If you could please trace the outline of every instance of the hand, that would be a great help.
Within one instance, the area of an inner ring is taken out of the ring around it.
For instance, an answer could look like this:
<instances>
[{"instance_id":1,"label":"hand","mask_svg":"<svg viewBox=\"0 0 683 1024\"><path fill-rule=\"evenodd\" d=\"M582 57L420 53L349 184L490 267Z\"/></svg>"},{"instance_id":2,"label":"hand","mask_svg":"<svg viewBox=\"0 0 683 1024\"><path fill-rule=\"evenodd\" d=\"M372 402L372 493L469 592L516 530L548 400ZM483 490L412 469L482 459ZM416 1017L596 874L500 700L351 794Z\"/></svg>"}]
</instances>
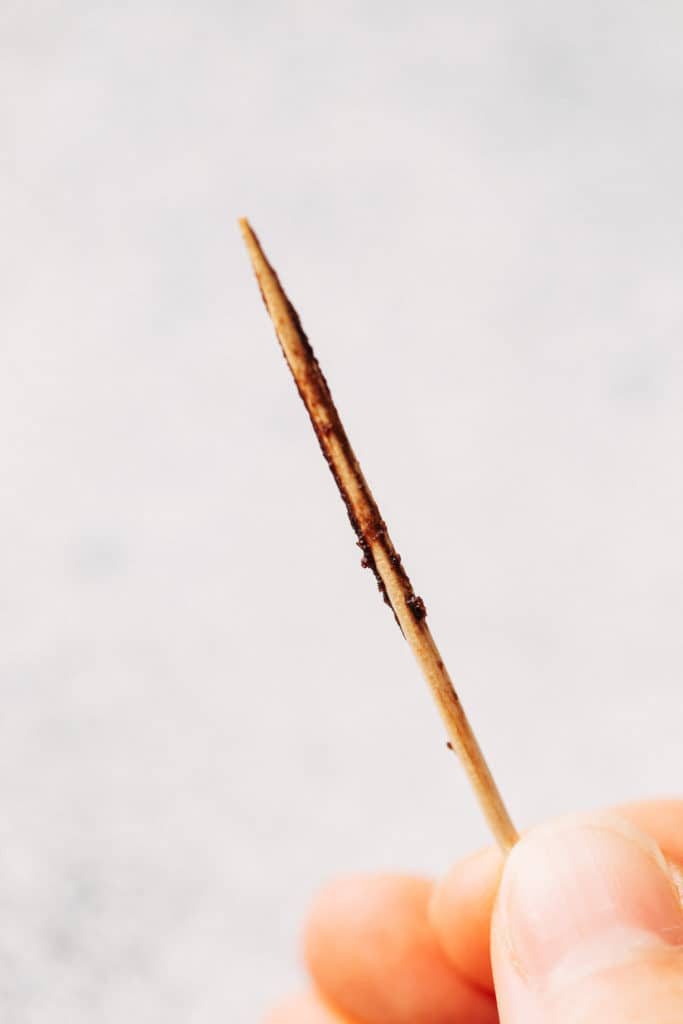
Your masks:
<instances>
[{"instance_id":1,"label":"hand","mask_svg":"<svg viewBox=\"0 0 683 1024\"><path fill-rule=\"evenodd\" d=\"M438 885L418 878L382 876L339 881L322 893L314 907L306 931L305 950L314 991L282 1005L268 1016L266 1024L622 1024L640 1022L679 1024L683 1021L683 913L674 864L683 864L683 801L661 801L621 808L614 814L563 820L534 830L523 838L504 863L495 849L485 850L454 866Z\"/></svg>"}]
</instances>

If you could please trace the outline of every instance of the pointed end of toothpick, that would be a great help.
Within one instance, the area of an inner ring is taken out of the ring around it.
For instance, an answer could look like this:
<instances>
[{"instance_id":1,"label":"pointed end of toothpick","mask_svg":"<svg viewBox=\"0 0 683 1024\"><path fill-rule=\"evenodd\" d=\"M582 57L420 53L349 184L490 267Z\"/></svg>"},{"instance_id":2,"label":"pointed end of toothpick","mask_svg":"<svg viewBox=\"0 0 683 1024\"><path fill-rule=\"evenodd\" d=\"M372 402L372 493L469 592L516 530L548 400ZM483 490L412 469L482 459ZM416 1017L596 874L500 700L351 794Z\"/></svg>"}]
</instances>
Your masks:
<instances>
[{"instance_id":1,"label":"pointed end of toothpick","mask_svg":"<svg viewBox=\"0 0 683 1024\"><path fill-rule=\"evenodd\" d=\"M242 216L238 221L238 223L243 240L250 254L253 255L254 250L258 251L259 247L255 234L247 218Z\"/></svg>"},{"instance_id":2,"label":"pointed end of toothpick","mask_svg":"<svg viewBox=\"0 0 683 1024\"><path fill-rule=\"evenodd\" d=\"M246 217L240 217L238 222L242 237L259 283L261 283L269 270L272 271L258 239L249 221Z\"/></svg>"}]
</instances>

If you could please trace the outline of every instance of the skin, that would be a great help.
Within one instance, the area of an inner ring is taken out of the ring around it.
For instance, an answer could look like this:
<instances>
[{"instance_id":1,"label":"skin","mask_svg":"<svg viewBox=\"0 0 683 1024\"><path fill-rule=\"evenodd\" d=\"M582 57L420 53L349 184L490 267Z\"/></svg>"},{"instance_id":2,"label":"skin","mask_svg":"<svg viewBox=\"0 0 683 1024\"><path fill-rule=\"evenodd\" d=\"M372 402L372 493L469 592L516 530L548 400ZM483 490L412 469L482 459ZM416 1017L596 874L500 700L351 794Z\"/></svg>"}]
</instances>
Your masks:
<instances>
[{"instance_id":1,"label":"skin","mask_svg":"<svg viewBox=\"0 0 683 1024\"><path fill-rule=\"evenodd\" d=\"M316 899L306 926L304 948L311 990L274 1008L263 1024L505 1024L505 1017L499 1019L491 965L491 921L504 861L494 848L482 850L454 866L439 882L406 876L380 875L342 879L328 886ZM668 800L626 805L616 809L616 813L653 838L668 861L683 866L683 801ZM666 1007L647 1019L667 1021Z\"/></svg>"}]
</instances>

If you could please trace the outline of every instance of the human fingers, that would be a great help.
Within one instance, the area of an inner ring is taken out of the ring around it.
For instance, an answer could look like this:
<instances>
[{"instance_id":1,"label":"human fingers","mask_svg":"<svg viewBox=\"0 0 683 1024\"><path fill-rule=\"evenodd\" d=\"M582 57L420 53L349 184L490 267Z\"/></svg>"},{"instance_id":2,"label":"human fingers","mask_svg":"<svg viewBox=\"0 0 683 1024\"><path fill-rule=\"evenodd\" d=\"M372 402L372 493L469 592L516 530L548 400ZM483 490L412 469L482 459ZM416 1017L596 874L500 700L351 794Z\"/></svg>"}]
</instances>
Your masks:
<instances>
[{"instance_id":1,"label":"human fingers","mask_svg":"<svg viewBox=\"0 0 683 1024\"><path fill-rule=\"evenodd\" d=\"M365 1024L496 1024L498 1019L493 994L483 992L463 978L448 960L440 946L429 921L428 908L432 887L430 882L410 877L376 876L339 881L323 891L314 906L305 934L305 952L312 978L326 1000L350 1017Z\"/></svg>"},{"instance_id":2,"label":"human fingers","mask_svg":"<svg viewBox=\"0 0 683 1024\"><path fill-rule=\"evenodd\" d=\"M490 934L491 916L504 860L495 848L489 847L452 866L446 874L435 886L430 903L430 920L441 945L448 958L465 978L487 991L494 990L490 953ZM615 812L655 839L666 858L683 866L683 801L669 799L623 804Z\"/></svg>"},{"instance_id":3,"label":"human fingers","mask_svg":"<svg viewBox=\"0 0 683 1024\"><path fill-rule=\"evenodd\" d=\"M338 891L338 899L318 901L307 932L308 957L314 975L333 997L340 980L350 976L362 982L361 989L345 987L347 999L372 1013L379 1012L375 1002L387 1003L386 981L396 969L396 950L382 942L374 943L370 960L365 956L362 972L358 966L365 943L360 940L364 928L373 927L373 915L382 917L386 900L393 904L392 912L409 924L406 947L416 940L417 956L410 956L403 950L404 962L412 962L414 971L402 972L401 985L414 987L414 974L421 975L426 961L443 978L443 957L430 955L428 951L434 944L419 939L420 914L415 915L415 894L429 890L429 883L412 879L362 879L350 884L356 898L348 901L349 889ZM503 861L495 849L488 848L455 865L442 881L432 890L429 898L428 921L439 946L457 972L457 998L449 1011L460 1015L471 995L471 989L492 993L492 978L490 958L490 919ZM667 858L683 863L683 801L661 800L627 805L619 809L622 815L658 839ZM365 904L366 916L355 914L359 904ZM428 1004L438 1009L439 997L433 997ZM381 889L368 899L368 894L376 885ZM442 990L442 985L432 986L432 993ZM342 1006L349 1008L342 997ZM340 927L337 941L337 922Z\"/></svg>"},{"instance_id":4,"label":"human fingers","mask_svg":"<svg viewBox=\"0 0 683 1024\"><path fill-rule=\"evenodd\" d=\"M492 958L501 1024L614 1024L639 1020L667 1024L683 1021L683 914L681 896L667 861L654 841L625 819L599 816L564 820L533 830L521 839L507 859L494 911L492 935Z\"/></svg>"},{"instance_id":5,"label":"human fingers","mask_svg":"<svg viewBox=\"0 0 683 1024\"><path fill-rule=\"evenodd\" d=\"M683 801L676 799L661 799L621 805L615 808L614 813L628 820L642 831L654 838L665 856L676 864L683 865Z\"/></svg>"},{"instance_id":6,"label":"human fingers","mask_svg":"<svg viewBox=\"0 0 683 1024\"><path fill-rule=\"evenodd\" d=\"M490 932L492 911L503 866L503 857L495 847L488 847L453 865L446 874L434 887L430 901L429 914L431 925L444 953L459 972L475 986L489 993L493 994L493 980L490 953Z\"/></svg>"}]
</instances>

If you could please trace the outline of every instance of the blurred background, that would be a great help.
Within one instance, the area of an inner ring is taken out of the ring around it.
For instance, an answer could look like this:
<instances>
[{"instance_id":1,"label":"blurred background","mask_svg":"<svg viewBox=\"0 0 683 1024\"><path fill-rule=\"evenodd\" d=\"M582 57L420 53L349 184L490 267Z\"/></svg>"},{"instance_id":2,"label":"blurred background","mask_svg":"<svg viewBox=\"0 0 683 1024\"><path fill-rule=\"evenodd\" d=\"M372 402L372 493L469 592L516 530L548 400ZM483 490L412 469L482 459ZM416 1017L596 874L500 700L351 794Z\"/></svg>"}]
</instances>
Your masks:
<instances>
[{"instance_id":1,"label":"blurred background","mask_svg":"<svg viewBox=\"0 0 683 1024\"><path fill-rule=\"evenodd\" d=\"M367 572L273 337L238 235L236 217L250 215L315 344L352 438L515 819L521 825L573 809L680 790L683 579L681 432L683 425L682 7L678 3L403 2L103 3L4 0L0 14L0 428L4 441L0 493L0 1012L12 1024L254 1021L278 995L302 983L297 948L300 920L317 887L338 872L385 869L435 873L489 837L411 658Z\"/></svg>"}]
</instances>

